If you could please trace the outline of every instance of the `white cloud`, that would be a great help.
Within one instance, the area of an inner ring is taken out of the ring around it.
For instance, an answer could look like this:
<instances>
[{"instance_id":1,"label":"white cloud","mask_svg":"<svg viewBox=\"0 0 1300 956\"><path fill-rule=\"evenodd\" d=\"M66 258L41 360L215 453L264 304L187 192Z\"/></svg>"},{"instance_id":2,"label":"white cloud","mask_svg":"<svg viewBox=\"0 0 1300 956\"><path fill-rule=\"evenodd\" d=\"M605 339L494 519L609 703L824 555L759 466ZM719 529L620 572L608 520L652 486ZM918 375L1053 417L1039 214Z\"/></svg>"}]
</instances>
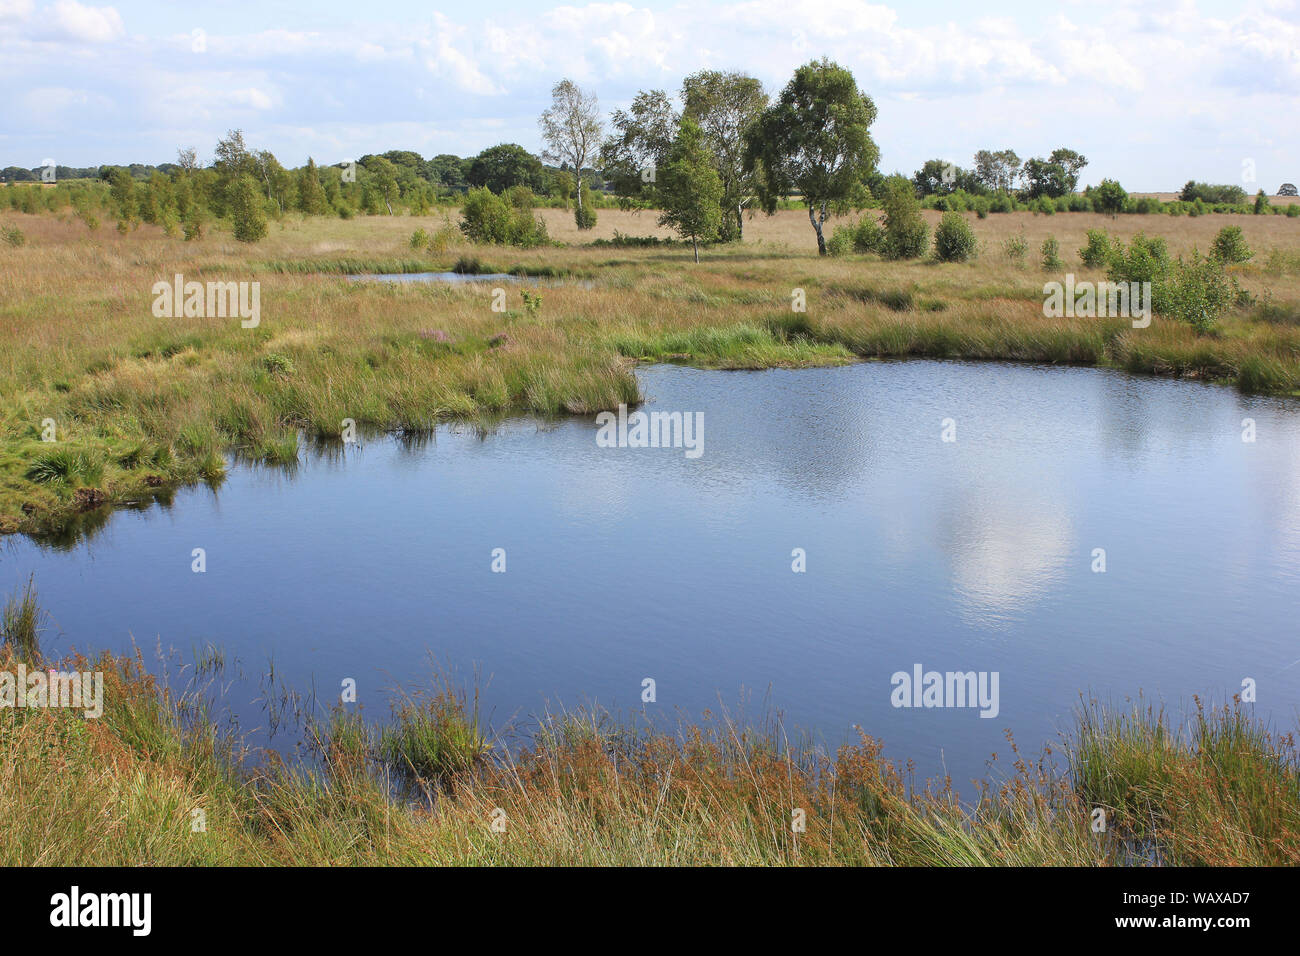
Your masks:
<instances>
[{"instance_id":1,"label":"white cloud","mask_svg":"<svg viewBox=\"0 0 1300 956\"><path fill-rule=\"evenodd\" d=\"M0 21L9 20L23 20L29 17L34 8L34 0L0 0Z\"/></svg>"},{"instance_id":2,"label":"white cloud","mask_svg":"<svg viewBox=\"0 0 1300 956\"><path fill-rule=\"evenodd\" d=\"M73 0L58 0L53 9L53 22L57 28L71 38L91 43L108 43L124 35L124 26L121 18L115 7L94 7L83 5Z\"/></svg>"}]
</instances>

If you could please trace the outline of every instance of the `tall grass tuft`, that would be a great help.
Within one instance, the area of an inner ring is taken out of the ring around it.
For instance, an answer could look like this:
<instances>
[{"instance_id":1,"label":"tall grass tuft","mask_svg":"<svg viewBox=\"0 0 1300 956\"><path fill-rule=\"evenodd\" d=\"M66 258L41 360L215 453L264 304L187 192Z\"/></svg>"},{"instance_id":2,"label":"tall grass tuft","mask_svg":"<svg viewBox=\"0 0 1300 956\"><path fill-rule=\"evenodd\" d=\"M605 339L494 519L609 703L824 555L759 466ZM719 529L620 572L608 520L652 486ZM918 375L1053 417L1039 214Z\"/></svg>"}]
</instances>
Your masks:
<instances>
[{"instance_id":1,"label":"tall grass tuft","mask_svg":"<svg viewBox=\"0 0 1300 956\"><path fill-rule=\"evenodd\" d=\"M40 661L39 633L42 614L38 604L33 577L29 579L20 595L14 595L7 600L0 617L0 644L11 649L27 662Z\"/></svg>"},{"instance_id":2,"label":"tall grass tuft","mask_svg":"<svg viewBox=\"0 0 1300 956\"><path fill-rule=\"evenodd\" d=\"M379 757L397 772L429 780L444 780L472 769L484 759L491 749L480 728L477 710L477 695L471 708L467 709L465 697L447 685L429 699L409 698L395 708L393 721L380 732Z\"/></svg>"}]
</instances>

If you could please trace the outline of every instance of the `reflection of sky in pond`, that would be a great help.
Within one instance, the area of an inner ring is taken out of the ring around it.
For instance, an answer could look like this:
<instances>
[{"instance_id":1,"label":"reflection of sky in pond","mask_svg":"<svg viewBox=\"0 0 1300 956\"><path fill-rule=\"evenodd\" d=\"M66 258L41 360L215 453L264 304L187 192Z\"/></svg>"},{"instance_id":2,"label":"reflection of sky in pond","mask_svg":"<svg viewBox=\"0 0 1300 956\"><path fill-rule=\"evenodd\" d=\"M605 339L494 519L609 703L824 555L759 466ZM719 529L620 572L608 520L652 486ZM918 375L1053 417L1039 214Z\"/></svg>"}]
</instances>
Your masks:
<instances>
[{"instance_id":1,"label":"reflection of sky in pond","mask_svg":"<svg viewBox=\"0 0 1300 956\"><path fill-rule=\"evenodd\" d=\"M467 674L482 665L484 711L495 726L582 702L639 710L642 678L657 680L653 715L669 722L751 696L750 715L767 691L790 725L811 729L831 746L850 739L856 723L928 774L947 768L959 785L984 771L988 755L1005 751L1004 727L1032 752L1066 726L1081 691L1120 701L1143 690L1180 711L1195 693L1221 701L1254 677L1263 715L1292 728L1300 689L1295 595L1300 574L1300 405L1198 384L1136 378L1109 371L988 364L913 362L739 374L663 367L639 371L652 410L704 412L704 456L690 461L677 449L597 449L594 419L507 423L486 436L469 427L443 429L427 440L366 439L361 446L308 454L295 472L238 466L219 490L182 489L170 506L118 512L69 550L12 538L0 546L0 586L10 591L32 573L58 628L49 645L191 649L212 642L256 675L273 659L278 679L327 696L354 676L372 718L386 714L387 688L426 681L430 656ZM984 721L972 710L891 708L890 675L920 662L926 669L1000 672L1000 717ZM248 692L238 710L246 729L266 723ZM206 548L208 573L190 573L191 548ZM507 550L508 573L491 574L490 551ZM792 549L806 549L807 573L791 573ZM1255 418L1257 442L1241 442L1241 420ZM1107 573L1092 573L1093 549L1106 549ZM943 419L955 420L957 441L940 441Z\"/></svg>"}]
</instances>

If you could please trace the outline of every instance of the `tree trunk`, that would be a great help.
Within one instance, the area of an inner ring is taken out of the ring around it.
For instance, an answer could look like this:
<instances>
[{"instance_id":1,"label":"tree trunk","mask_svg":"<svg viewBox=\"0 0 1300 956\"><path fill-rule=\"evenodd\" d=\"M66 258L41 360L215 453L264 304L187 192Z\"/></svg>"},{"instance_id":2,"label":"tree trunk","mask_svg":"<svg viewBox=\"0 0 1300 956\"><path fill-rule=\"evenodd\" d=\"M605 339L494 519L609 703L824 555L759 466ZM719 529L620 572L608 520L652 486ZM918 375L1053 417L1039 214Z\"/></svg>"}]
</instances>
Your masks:
<instances>
[{"instance_id":1,"label":"tree trunk","mask_svg":"<svg viewBox=\"0 0 1300 956\"><path fill-rule=\"evenodd\" d=\"M692 241L694 253L694 260L698 265L699 259L698 250L698 246L696 238L692 235Z\"/></svg>"},{"instance_id":2,"label":"tree trunk","mask_svg":"<svg viewBox=\"0 0 1300 956\"><path fill-rule=\"evenodd\" d=\"M814 216L814 207L810 204L808 208L808 213L810 222L815 230L817 238L819 255L825 256L827 252L822 225L825 215L825 210L824 203L822 209L821 220Z\"/></svg>"},{"instance_id":3,"label":"tree trunk","mask_svg":"<svg viewBox=\"0 0 1300 956\"><path fill-rule=\"evenodd\" d=\"M738 204L736 209L737 213L737 225L738 229L737 236L738 241L743 241L743 215L744 203L743 201Z\"/></svg>"}]
</instances>

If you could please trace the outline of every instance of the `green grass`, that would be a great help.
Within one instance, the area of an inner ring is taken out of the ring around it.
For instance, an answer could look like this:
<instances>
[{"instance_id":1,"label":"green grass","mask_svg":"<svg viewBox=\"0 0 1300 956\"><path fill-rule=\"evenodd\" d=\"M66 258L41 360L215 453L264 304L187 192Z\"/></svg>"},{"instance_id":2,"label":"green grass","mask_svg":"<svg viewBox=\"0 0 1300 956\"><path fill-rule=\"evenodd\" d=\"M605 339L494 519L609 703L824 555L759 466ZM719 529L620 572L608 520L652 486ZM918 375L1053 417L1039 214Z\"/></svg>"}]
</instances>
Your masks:
<instances>
[{"instance_id":1,"label":"green grass","mask_svg":"<svg viewBox=\"0 0 1300 956\"><path fill-rule=\"evenodd\" d=\"M380 758L401 773L429 780L444 780L472 769L485 759L491 748L480 730L476 707L468 711L463 697L447 686L428 700L418 698L403 701L395 713L394 720L380 731L377 750ZM354 734L351 739L344 737L342 745L356 747Z\"/></svg>"},{"instance_id":2,"label":"green grass","mask_svg":"<svg viewBox=\"0 0 1300 956\"><path fill-rule=\"evenodd\" d=\"M29 579L22 594L10 597L6 602L0 615L0 644L17 654L22 659L34 663L39 657L39 634L41 615L33 580Z\"/></svg>"}]
</instances>

